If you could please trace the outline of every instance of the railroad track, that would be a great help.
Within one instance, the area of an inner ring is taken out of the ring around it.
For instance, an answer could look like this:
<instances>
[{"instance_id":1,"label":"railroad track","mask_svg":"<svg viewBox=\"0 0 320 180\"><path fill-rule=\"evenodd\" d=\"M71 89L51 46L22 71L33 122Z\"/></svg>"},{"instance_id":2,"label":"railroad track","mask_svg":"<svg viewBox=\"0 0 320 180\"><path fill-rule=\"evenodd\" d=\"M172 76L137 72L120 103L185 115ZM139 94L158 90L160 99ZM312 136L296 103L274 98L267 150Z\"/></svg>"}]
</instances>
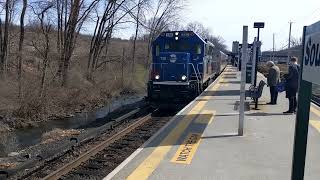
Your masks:
<instances>
[{"instance_id":1,"label":"railroad track","mask_svg":"<svg viewBox=\"0 0 320 180\"><path fill-rule=\"evenodd\" d=\"M94 147L88 151L82 154L77 158L69 163L63 166L59 169L55 171L42 179L47 180L52 180L57 179L66 174L70 172L75 168L79 166L83 163L87 161L93 156L94 156L98 153L104 149L109 146L117 140L121 139L121 138L129 133L134 129L141 125L151 118L151 114L148 114L148 115L142 118L141 118L119 132L115 134L111 137L102 142Z\"/></svg>"},{"instance_id":2,"label":"railroad track","mask_svg":"<svg viewBox=\"0 0 320 180\"><path fill-rule=\"evenodd\" d=\"M20 179L45 179L49 180L54 179L101 179L107 175L137 149L170 120L170 116L167 115L167 113L155 111L144 116L133 120L125 120L126 122L114 128L114 133L102 135L94 142L92 142L84 148L86 150L76 150L70 151L66 157L61 157L53 161L48 162L45 166L30 174L28 176L20 177Z\"/></svg>"},{"instance_id":3,"label":"railroad track","mask_svg":"<svg viewBox=\"0 0 320 180\"><path fill-rule=\"evenodd\" d=\"M312 95L311 101L318 106L320 106L320 97L316 95Z\"/></svg>"}]
</instances>

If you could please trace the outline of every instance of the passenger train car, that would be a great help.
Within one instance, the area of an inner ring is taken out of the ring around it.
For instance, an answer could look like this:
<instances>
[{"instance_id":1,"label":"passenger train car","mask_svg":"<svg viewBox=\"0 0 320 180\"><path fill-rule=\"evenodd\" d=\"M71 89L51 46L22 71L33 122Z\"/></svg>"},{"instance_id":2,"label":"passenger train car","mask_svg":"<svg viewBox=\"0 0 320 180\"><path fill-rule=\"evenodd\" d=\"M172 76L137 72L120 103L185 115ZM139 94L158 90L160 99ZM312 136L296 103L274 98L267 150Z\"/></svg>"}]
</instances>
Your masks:
<instances>
[{"instance_id":1,"label":"passenger train car","mask_svg":"<svg viewBox=\"0 0 320 180\"><path fill-rule=\"evenodd\" d=\"M148 97L149 101L158 103L165 102L189 101L199 95L210 83L217 76L223 71L227 64L228 56L222 52L216 49L212 43L203 39L198 35L191 31L162 32L155 40L152 45L152 61L150 69L150 78L148 84Z\"/></svg>"}]
</instances>

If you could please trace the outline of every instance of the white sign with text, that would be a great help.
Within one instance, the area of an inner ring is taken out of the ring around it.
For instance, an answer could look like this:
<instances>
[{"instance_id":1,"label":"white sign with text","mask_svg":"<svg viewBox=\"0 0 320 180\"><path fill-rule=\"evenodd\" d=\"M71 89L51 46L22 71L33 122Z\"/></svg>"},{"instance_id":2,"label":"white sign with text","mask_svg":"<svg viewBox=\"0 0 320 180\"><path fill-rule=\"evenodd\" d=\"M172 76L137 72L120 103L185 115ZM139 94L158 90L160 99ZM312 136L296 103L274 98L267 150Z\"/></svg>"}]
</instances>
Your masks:
<instances>
[{"instance_id":1,"label":"white sign with text","mask_svg":"<svg viewBox=\"0 0 320 180\"><path fill-rule=\"evenodd\" d=\"M305 39L304 51L303 64L303 68L302 79L309 82L320 85L320 32L318 32L306 36Z\"/></svg>"}]
</instances>

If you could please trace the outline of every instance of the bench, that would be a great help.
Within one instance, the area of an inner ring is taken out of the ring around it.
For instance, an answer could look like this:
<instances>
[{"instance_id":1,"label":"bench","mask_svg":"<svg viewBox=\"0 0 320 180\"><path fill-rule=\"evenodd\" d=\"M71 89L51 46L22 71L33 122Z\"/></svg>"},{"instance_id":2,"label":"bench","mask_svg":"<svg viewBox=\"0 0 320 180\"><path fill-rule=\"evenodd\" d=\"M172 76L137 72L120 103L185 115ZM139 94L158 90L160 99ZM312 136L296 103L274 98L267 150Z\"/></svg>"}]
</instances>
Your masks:
<instances>
[{"instance_id":1,"label":"bench","mask_svg":"<svg viewBox=\"0 0 320 180\"><path fill-rule=\"evenodd\" d=\"M256 87L252 86L251 85L248 91L246 91L246 98L248 97L252 98L255 102L255 109L259 108L258 107L258 99L261 98L264 86L266 85L265 81L262 80L258 83L260 84Z\"/></svg>"},{"instance_id":2,"label":"bench","mask_svg":"<svg viewBox=\"0 0 320 180\"><path fill-rule=\"evenodd\" d=\"M256 87L252 86L251 85L248 91L246 91L246 97L249 97L253 99L259 99L262 95L263 89L266 84L262 79L259 83L260 84Z\"/></svg>"}]
</instances>

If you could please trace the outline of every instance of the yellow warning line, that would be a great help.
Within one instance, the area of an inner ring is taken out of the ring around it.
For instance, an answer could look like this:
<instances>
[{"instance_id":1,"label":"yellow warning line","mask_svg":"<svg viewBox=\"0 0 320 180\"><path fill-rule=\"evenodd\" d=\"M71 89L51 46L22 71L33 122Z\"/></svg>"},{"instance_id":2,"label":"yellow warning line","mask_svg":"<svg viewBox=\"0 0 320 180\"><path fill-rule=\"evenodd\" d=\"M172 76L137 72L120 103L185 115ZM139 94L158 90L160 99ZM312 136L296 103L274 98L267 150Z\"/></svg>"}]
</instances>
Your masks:
<instances>
[{"instance_id":1,"label":"yellow warning line","mask_svg":"<svg viewBox=\"0 0 320 180\"><path fill-rule=\"evenodd\" d=\"M130 180L144 180L148 179L148 178L158 166L167 153L169 152L173 145L177 142L179 138L192 121L199 113L203 108L207 102L208 101L198 101L198 102L187 114L179 123L162 141L145 160L125 179ZM218 83L209 89L212 91L216 91L221 85L222 84ZM213 97L211 96L203 96L204 99L210 99ZM211 119L207 122L209 123L213 120ZM220 82L222 79L221 77Z\"/></svg>"},{"instance_id":2,"label":"yellow warning line","mask_svg":"<svg viewBox=\"0 0 320 180\"><path fill-rule=\"evenodd\" d=\"M191 162L200 144L201 138L204 131L201 133L189 133L189 134L185 139L183 143L178 149L176 153L172 159L171 158L171 162L175 163L184 164L191 164ZM213 120L216 113L216 111L215 111L206 110L202 111L200 115L195 118L197 119L193 122L195 123L203 124L207 125L210 124Z\"/></svg>"},{"instance_id":3,"label":"yellow warning line","mask_svg":"<svg viewBox=\"0 0 320 180\"><path fill-rule=\"evenodd\" d=\"M316 120L310 120L309 122L320 134L320 121ZM310 111L315 114L319 117L320 117L320 110L319 110L315 107L312 105L310 107Z\"/></svg>"},{"instance_id":4,"label":"yellow warning line","mask_svg":"<svg viewBox=\"0 0 320 180\"><path fill-rule=\"evenodd\" d=\"M319 110L313 106L311 105L310 109L311 111L312 112L318 116L319 118L320 116L320 110Z\"/></svg>"},{"instance_id":5,"label":"yellow warning line","mask_svg":"<svg viewBox=\"0 0 320 180\"><path fill-rule=\"evenodd\" d=\"M173 145L177 142L178 139L185 130L196 116L202 109L206 103L205 101L199 101L195 106L179 123L167 136L154 150L133 172L127 177L127 180L143 180L147 179L158 166L162 160L169 151Z\"/></svg>"},{"instance_id":6,"label":"yellow warning line","mask_svg":"<svg viewBox=\"0 0 320 180\"><path fill-rule=\"evenodd\" d=\"M213 91L216 91L221 85L222 84L218 83L209 90Z\"/></svg>"},{"instance_id":7,"label":"yellow warning line","mask_svg":"<svg viewBox=\"0 0 320 180\"><path fill-rule=\"evenodd\" d=\"M310 124L320 133L320 121L314 120L310 120Z\"/></svg>"},{"instance_id":8,"label":"yellow warning line","mask_svg":"<svg viewBox=\"0 0 320 180\"><path fill-rule=\"evenodd\" d=\"M217 91L221 86L220 82L218 82L218 83L214 85L214 86L207 90L212 91ZM201 96L200 95L201 99L206 100L212 99L215 97L210 95L208 96Z\"/></svg>"},{"instance_id":9,"label":"yellow warning line","mask_svg":"<svg viewBox=\"0 0 320 180\"><path fill-rule=\"evenodd\" d=\"M216 113L216 111L212 110L203 110L199 116L198 116L194 122L196 123L203 124L211 124L213 120Z\"/></svg>"},{"instance_id":10,"label":"yellow warning line","mask_svg":"<svg viewBox=\"0 0 320 180\"><path fill-rule=\"evenodd\" d=\"M176 153L172 159L171 158L171 162L176 163L187 164L191 164L194 154L195 154L200 143L202 134L196 133L190 133L186 138L183 143L178 149Z\"/></svg>"}]
</instances>

